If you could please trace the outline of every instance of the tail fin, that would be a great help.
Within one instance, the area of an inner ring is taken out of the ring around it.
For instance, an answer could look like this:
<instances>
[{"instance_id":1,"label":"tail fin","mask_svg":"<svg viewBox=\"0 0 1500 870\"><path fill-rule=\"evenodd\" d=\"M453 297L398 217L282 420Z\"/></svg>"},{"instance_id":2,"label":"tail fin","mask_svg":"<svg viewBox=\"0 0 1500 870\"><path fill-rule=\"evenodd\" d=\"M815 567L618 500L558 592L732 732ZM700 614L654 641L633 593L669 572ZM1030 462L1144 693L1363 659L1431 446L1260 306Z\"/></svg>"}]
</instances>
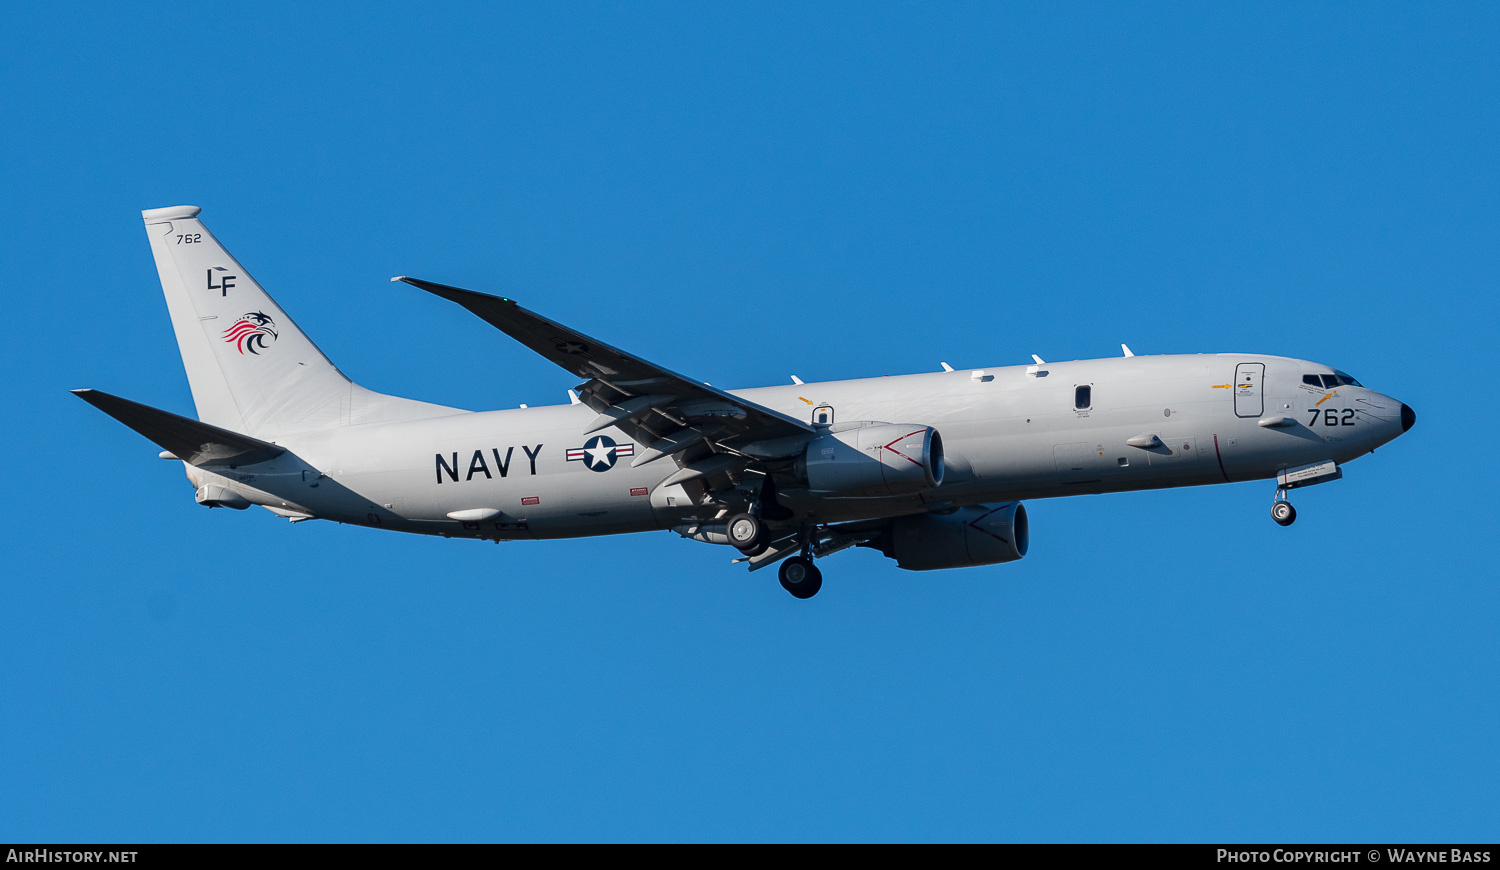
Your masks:
<instances>
[{"instance_id":1,"label":"tail fin","mask_svg":"<svg viewBox=\"0 0 1500 870\"><path fill-rule=\"evenodd\" d=\"M423 418L457 412L453 409L371 393L353 384L335 367L197 218L201 210L193 205L144 210L143 217L200 421L227 429L265 437L290 431L324 428L350 423Z\"/></svg>"}]
</instances>

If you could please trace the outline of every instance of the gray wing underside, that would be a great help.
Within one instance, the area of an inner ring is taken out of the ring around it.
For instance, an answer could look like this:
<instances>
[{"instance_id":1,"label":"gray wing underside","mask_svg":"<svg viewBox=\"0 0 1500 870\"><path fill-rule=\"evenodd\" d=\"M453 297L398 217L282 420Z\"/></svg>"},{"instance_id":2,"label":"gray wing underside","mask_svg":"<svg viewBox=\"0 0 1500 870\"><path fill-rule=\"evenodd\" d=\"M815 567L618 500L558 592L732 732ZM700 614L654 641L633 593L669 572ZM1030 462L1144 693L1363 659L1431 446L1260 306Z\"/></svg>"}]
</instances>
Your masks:
<instances>
[{"instance_id":1,"label":"gray wing underside","mask_svg":"<svg viewBox=\"0 0 1500 870\"><path fill-rule=\"evenodd\" d=\"M584 434L615 426L645 448L632 463L636 467L671 455L680 469L662 484L697 482L712 490L737 482L738 476L756 462L794 456L816 432L812 425L671 371L529 311L512 300L409 277L392 278L457 303L537 353L583 380L576 389L582 402L599 413Z\"/></svg>"}]
</instances>

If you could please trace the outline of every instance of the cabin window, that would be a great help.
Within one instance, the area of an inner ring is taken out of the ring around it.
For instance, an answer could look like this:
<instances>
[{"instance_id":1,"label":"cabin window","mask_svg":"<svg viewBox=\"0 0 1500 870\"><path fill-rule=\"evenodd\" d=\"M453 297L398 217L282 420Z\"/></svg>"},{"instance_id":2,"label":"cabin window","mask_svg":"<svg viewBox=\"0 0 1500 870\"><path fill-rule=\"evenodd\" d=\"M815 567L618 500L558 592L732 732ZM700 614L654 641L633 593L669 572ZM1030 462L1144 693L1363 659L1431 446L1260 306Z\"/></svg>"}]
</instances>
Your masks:
<instances>
[{"instance_id":1,"label":"cabin window","mask_svg":"<svg viewBox=\"0 0 1500 870\"><path fill-rule=\"evenodd\" d=\"M828 425L833 423L834 417L833 409L829 406L824 406L816 407L813 413L813 423L822 424Z\"/></svg>"},{"instance_id":2,"label":"cabin window","mask_svg":"<svg viewBox=\"0 0 1500 870\"><path fill-rule=\"evenodd\" d=\"M1088 410L1091 406L1091 385L1080 385L1075 388L1075 410Z\"/></svg>"},{"instance_id":3,"label":"cabin window","mask_svg":"<svg viewBox=\"0 0 1500 870\"><path fill-rule=\"evenodd\" d=\"M1322 386L1320 376L1315 374L1308 374L1303 376L1302 382L1315 388L1321 388Z\"/></svg>"}]
</instances>

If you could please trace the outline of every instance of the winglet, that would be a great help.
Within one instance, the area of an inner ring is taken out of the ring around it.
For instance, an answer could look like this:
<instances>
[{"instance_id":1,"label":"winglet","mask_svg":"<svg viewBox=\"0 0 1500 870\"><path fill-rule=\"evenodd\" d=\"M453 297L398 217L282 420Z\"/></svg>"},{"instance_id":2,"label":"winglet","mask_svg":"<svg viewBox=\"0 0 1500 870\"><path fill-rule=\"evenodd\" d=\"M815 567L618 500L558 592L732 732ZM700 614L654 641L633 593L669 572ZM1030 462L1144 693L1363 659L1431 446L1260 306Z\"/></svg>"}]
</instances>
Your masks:
<instances>
[{"instance_id":1,"label":"winglet","mask_svg":"<svg viewBox=\"0 0 1500 870\"><path fill-rule=\"evenodd\" d=\"M480 308L498 302L515 305L514 300L468 290L448 285L405 276L395 276L390 281L405 283L462 305L483 318L476 306Z\"/></svg>"}]
</instances>

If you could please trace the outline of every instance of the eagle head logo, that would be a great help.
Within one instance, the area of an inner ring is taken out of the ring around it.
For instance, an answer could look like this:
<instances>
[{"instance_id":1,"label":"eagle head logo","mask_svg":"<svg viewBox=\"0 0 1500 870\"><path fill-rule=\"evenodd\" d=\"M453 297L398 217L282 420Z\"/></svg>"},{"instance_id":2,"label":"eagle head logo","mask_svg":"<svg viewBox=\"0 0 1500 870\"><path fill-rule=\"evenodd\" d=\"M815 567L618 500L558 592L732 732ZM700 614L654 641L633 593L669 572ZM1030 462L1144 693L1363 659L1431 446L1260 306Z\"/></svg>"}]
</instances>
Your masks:
<instances>
[{"instance_id":1,"label":"eagle head logo","mask_svg":"<svg viewBox=\"0 0 1500 870\"><path fill-rule=\"evenodd\" d=\"M277 339L277 334L273 319L260 311L245 314L223 332L225 343L235 344L240 354L248 353L257 355Z\"/></svg>"}]
</instances>

